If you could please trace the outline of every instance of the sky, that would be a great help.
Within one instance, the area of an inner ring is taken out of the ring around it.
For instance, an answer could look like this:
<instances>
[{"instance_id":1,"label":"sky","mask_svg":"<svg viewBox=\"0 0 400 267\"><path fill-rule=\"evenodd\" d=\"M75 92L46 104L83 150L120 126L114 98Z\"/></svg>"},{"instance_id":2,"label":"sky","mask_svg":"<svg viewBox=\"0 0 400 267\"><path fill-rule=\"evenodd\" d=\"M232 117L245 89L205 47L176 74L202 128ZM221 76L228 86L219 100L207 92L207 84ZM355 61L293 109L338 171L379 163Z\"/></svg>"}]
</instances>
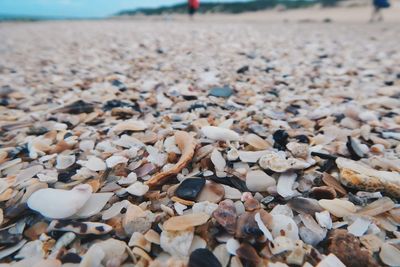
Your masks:
<instances>
[{"instance_id":1,"label":"sky","mask_svg":"<svg viewBox=\"0 0 400 267\"><path fill-rule=\"evenodd\" d=\"M186 1L184 0L0 0L0 15L18 15L33 16L56 17L102 17L114 14L121 10L130 9L134 9L140 7L155 7L165 5L170 5ZM208 0L208 2L233 2L244 1L246 0Z\"/></svg>"}]
</instances>

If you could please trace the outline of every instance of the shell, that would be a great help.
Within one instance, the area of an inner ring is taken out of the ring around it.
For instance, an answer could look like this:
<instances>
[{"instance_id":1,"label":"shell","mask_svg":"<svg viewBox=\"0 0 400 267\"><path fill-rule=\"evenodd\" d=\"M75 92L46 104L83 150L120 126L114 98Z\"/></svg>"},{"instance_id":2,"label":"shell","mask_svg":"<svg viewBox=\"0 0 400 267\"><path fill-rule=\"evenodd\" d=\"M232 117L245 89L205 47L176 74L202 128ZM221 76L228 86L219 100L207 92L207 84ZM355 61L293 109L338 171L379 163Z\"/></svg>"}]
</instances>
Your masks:
<instances>
[{"instance_id":1,"label":"shell","mask_svg":"<svg viewBox=\"0 0 400 267\"><path fill-rule=\"evenodd\" d=\"M350 225L349 225L347 229L349 233L353 234L355 236L359 237L363 235L368 229L369 225L370 227L371 222L370 220L359 217Z\"/></svg>"},{"instance_id":2,"label":"shell","mask_svg":"<svg viewBox=\"0 0 400 267\"><path fill-rule=\"evenodd\" d=\"M61 154L57 156L57 161L56 168L59 169L65 169L73 165L74 164L76 159L75 155L71 155Z\"/></svg>"},{"instance_id":3,"label":"shell","mask_svg":"<svg viewBox=\"0 0 400 267\"><path fill-rule=\"evenodd\" d=\"M323 200L319 200L319 204L325 209L329 211L332 214L337 217L342 217L354 214L356 212L356 208L353 203L350 202L345 200L339 199L335 199L331 200L321 199Z\"/></svg>"},{"instance_id":4,"label":"shell","mask_svg":"<svg viewBox=\"0 0 400 267\"><path fill-rule=\"evenodd\" d=\"M239 247L240 247L240 244L236 239L232 238L231 238L227 241L226 246L226 250L227 250L229 254L233 255L237 255L236 252Z\"/></svg>"},{"instance_id":5,"label":"shell","mask_svg":"<svg viewBox=\"0 0 400 267\"><path fill-rule=\"evenodd\" d=\"M396 172L380 171L374 169L368 166L355 161L343 158L336 159L336 163L340 171L340 181L345 185L349 187L355 188L359 190L363 190L376 192L377 191L383 190L387 193L395 197L400 197L400 174Z\"/></svg>"},{"instance_id":6,"label":"shell","mask_svg":"<svg viewBox=\"0 0 400 267\"><path fill-rule=\"evenodd\" d=\"M291 168L291 166L288 160L286 160L284 152L277 152L279 153L272 152L268 152L263 155L259 160L259 165L264 169L268 169L277 172L285 172Z\"/></svg>"},{"instance_id":7,"label":"shell","mask_svg":"<svg viewBox=\"0 0 400 267\"><path fill-rule=\"evenodd\" d=\"M147 124L143 121L131 120L128 120L121 122L114 126L110 131L110 133L115 133L117 134L124 131L143 131L147 129L148 128Z\"/></svg>"},{"instance_id":8,"label":"shell","mask_svg":"<svg viewBox=\"0 0 400 267\"><path fill-rule=\"evenodd\" d=\"M193 157L196 143L192 135L191 135L186 132L180 131L176 131L175 134L175 139L178 146L182 153L181 157L177 163L173 167L166 171L158 173L145 183L151 187L159 184L163 182L170 177L180 172Z\"/></svg>"},{"instance_id":9,"label":"shell","mask_svg":"<svg viewBox=\"0 0 400 267\"><path fill-rule=\"evenodd\" d=\"M185 257L189 256L189 252L194 236L193 228L189 229L180 231L172 231L162 230L160 238L160 245L163 250L169 253L173 256L180 257Z\"/></svg>"},{"instance_id":10,"label":"shell","mask_svg":"<svg viewBox=\"0 0 400 267\"><path fill-rule=\"evenodd\" d=\"M126 187L126 191L130 194L137 196L142 196L148 192L149 188L149 186L137 181L137 182L134 183L127 188Z\"/></svg>"},{"instance_id":11,"label":"shell","mask_svg":"<svg viewBox=\"0 0 400 267\"><path fill-rule=\"evenodd\" d=\"M293 240L298 240L299 238L298 226L297 225L293 220L293 219L285 215L279 214L271 214L273 219L272 220L271 232L273 237L276 238L283 235Z\"/></svg>"},{"instance_id":12,"label":"shell","mask_svg":"<svg viewBox=\"0 0 400 267\"><path fill-rule=\"evenodd\" d=\"M381 250L379 254L379 256L382 261L383 262L389 266L400 266L400 250L391 244L389 243L384 243L381 248Z\"/></svg>"},{"instance_id":13,"label":"shell","mask_svg":"<svg viewBox=\"0 0 400 267\"><path fill-rule=\"evenodd\" d=\"M205 126L201 128L201 132L208 138L213 140L224 141L238 141L240 137L239 138L239 134L229 129L219 127L211 126Z\"/></svg>"},{"instance_id":14,"label":"shell","mask_svg":"<svg viewBox=\"0 0 400 267\"><path fill-rule=\"evenodd\" d=\"M255 134L249 134L244 137L244 142L259 150L264 150L271 147L271 145L266 141L257 135Z\"/></svg>"},{"instance_id":15,"label":"shell","mask_svg":"<svg viewBox=\"0 0 400 267\"><path fill-rule=\"evenodd\" d=\"M346 267L346 265L341 262L339 258L337 258L334 254L330 253L330 254L321 260L316 266L317 267L334 267L332 266L339 267Z\"/></svg>"},{"instance_id":16,"label":"shell","mask_svg":"<svg viewBox=\"0 0 400 267\"><path fill-rule=\"evenodd\" d=\"M210 158L215 167L216 170L219 171L224 171L226 164L226 162L221 153L216 149L214 149L211 154L211 156Z\"/></svg>"},{"instance_id":17,"label":"shell","mask_svg":"<svg viewBox=\"0 0 400 267\"><path fill-rule=\"evenodd\" d=\"M122 156L112 156L106 159L106 164L108 168L112 168L119 164L126 163L128 162L128 159Z\"/></svg>"},{"instance_id":18,"label":"shell","mask_svg":"<svg viewBox=\"0 0 400 267\"><path fill-rule=\"evenodd\" d=\"M92 187L86 184L82 184L75 187L71 190L52 189L52 188L41 189L33 193L29 198L27 202L29 208L38 212L42 214L43 216L54 219L60 219L67 218L77 213L85 204L91 196L92 192Z\"/></svg>"},{"instance_id":19,"label":"shell","mask_svg":"<svg viewBox=\"0 0 400 267\"><path fill-rule=\"evenodd\" d=\"M92 216L100 212L114 194L112 193L95 193L90 196L90 197L86 203L79 209L75 215L76 217L81 218L87 218Z\"/></svg>"},{"instance_id":20,"label":"shell","mask_svg":"<svg viewBox=\"0 0 400 267\"><path fill-rule=\"evenodd\" d=\"M292 197L298 194L298 192L294 190L293 189L294 183L297 177L296 173L292 172L288 172L286 173L282 173L279 177L277 185L277 190L278 194L285 198Z\"/></svg>"},{"instance_id":21,"label":"shell","mask_svg":"<svg viewBox=\"0 0 400 267\"><path fill-rule=\"evenodd\" d=\"M97 157L93 156L89 156L87 161L84 166L90 170L93 171L104 171L106 168L107 167L104 161L101 159Z\"/></svg>"},{"instance_id":22,"label":"shell","mask_svg":"<svg viewBox=\"0 0 400 267\"><path fill-rule=\"evenodd\" d=\"M200 212L198 213L190 214L179 216L172 217L166 221L164 222L163 227L165 230L170 231L180 231L195 227L203 224L207 222L210 217L210 215L205 213Z\"/></svg>"},{"instance_id":23,"label":"shell","mask_svg":"<svg viewBox=\"0 0 400 267\"><path fill-rule=\"evenodd\" d=\"M242 162L255 163L264 155L270 151L264 150L260 151L238 151L239 157Z\"/></svg>"},{"instance_id":24,"label":"shell","mask_svg":"<svg viewBox=\"0 0 400 267\"><path fill-rule=\"evenodd\" d=\"M275 179L268 175L264 172L260 170L256 170L254 171L249 171L246 176L246 185L249 190L255 192L263 192L267 191L268 187L276 185L276 183Z\"/></svg>"}]
</instances>

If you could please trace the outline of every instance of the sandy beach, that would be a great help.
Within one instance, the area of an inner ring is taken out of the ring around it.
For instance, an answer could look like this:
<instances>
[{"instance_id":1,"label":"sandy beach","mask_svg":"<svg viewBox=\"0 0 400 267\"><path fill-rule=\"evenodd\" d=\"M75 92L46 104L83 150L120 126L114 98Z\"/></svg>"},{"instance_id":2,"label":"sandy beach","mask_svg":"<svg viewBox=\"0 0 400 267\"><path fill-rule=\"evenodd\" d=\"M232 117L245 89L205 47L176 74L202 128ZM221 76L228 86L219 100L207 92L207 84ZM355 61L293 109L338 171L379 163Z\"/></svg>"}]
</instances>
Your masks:
<instances>
[{"instance_id":1,"label":"sandy beach","mask_svg":"<svg viewBox=\"0 0 400 267\"><path fill-rule=\"evenodd\" d=\"M302 266L306 267L399 266L400 128L400 19L398 6L384 11L385 22L367 23L371 11L369 7L293 10L284 12L270 11L236 15L200 15L192 22L185 16L138 17L101 20L18 22L0 23L0 258L1 266L53 267L142 266L236 267L247 266Z\"/></svg>"}]
</instances>

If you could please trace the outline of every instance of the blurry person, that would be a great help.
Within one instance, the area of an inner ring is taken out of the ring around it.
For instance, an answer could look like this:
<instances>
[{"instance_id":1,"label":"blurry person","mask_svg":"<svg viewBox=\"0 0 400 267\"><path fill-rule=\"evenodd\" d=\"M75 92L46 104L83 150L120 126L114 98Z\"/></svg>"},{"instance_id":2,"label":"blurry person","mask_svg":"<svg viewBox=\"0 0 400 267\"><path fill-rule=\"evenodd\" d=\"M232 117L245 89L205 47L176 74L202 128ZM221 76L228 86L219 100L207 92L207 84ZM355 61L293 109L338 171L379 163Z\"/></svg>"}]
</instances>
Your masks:
<instances>
[{"instance_id":1,"label":"blurry person","mask_svg":"<svg viewBox=\"0 0 400 267\"><path fill-rule=\"evenodd\" d=\"M189 15L191 18L192 20L193 16L198 9L200 5L199 0L188 0L188 9Z\"/></svg>"},{"instance_id":2,"label":"blurry person","mask_svg":"<svg viewBox=\"0 0 400 267\"><path fill-rule=\"evenodd\" d=\"M373 0L373 11L370 20L370 22L377 21L382 21L383 19L383 17L381 9L384 8L389 8L390 6L390 2L389 4L388 0Z\"/></svg>"}]
</instances>

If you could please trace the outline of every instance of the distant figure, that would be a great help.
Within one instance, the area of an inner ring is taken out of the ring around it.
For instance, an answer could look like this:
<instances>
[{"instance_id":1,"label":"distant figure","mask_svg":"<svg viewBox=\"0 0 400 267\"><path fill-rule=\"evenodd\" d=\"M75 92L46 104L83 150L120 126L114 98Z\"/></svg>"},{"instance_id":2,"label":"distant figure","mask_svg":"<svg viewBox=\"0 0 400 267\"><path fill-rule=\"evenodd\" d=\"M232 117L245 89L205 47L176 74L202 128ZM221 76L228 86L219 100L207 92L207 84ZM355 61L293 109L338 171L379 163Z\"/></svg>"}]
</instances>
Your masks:
<instances>
[{"instance_id":1,"label":"distant figure","mask_svg":"<svg viewBox=\"0 0 400 267\"><path fill-rule=\"evenodd\" d=\"M389 8L390 6L390 2L389 4L388 0L373 0L373 11L370 20L370 22L377 21L381 21L383 20L383 16L381 10L383 8Z\"/></svg>"},{"instance_id":2,"label":"distant figure","mask_svg":"<svg viewBox=\"0 0 400 267\"><path fill-rule=\"evenodd\" d=\"M193 16L198 9L200 5L199 0L188 0L188 9L189 15L193 20Z\"/></svg>"}]
</instances>

